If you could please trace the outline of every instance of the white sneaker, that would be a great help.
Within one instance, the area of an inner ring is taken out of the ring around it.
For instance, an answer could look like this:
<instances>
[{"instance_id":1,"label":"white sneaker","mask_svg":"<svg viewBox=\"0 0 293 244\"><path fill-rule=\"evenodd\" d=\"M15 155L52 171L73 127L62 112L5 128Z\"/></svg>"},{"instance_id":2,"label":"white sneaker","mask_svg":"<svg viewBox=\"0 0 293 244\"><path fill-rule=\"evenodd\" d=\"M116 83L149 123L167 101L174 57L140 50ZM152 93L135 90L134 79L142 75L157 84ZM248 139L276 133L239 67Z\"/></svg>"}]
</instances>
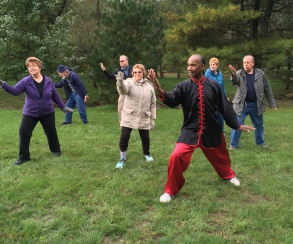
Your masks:
<instances>
[{"instance_id":1,"label":"white sneaker","mask_svg":"<svg viewBox=\"0 0 293 244\"><path fill-rule=\"evenodd\" d=\"M146 161L149 162L154 161L153 157L150 155L145 155Z\"/></svg>"},{"instance_id":2,"label":"white sneaker","mask_svg":"<svg viewBox=\"0 0 293 244\"><path fill-rule=\"evenodd\" d=\"M173 199L172 198L168 193L163 193L165 194L161 195L160 200L160 202L165 203L169 202Z\"/></svg>"},{"instance_id":3,"label":"white sneaker","mask_svg":"<svg viewBox=\"0 0 293 244\"><path fill-rule=\"evenodd\" d=\"M240 181L235 177L231 179L230 180L230 181L233 185L238 186L240 186Z\"/></svg>"}]
</instances>

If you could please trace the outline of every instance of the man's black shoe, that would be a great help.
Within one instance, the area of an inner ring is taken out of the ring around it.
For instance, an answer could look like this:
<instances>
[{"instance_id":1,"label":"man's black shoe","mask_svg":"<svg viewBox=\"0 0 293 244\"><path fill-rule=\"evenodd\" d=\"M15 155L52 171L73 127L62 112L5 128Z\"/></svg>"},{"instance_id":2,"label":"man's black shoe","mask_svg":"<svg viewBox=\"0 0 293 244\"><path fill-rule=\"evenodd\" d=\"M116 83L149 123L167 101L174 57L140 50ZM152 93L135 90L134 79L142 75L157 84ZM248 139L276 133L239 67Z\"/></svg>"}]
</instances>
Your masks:
<instances>
[{"instance_id":1,"label":"man's black shoe","mask_svg":"<svg viewBox=\"0 0 293 244\"><path fill-rule=\"evenodd\" d=\"M52 152L52 155L56 157L60 156L61 154L61 152Z\"/></svg>"},{"instance_id":2,"label":"man's black shoe","mask_svg":"<svg viewBox=\"0 0 293 244\"><path fill-rule=\"evenodd\" d=\"M18 159L15 163L14 161L14 165L19 165L24 163L31 160L29 159Z\"/></svg>"},{"instance_id":3,"label":"man's black shoe","mask_svg":"<svg viewBox=\"0 0 293 244\"><path fill-rule=\"evenodd\" d=\"M67 125L71 123L64 122L60 125Z\"/></svg>"}]
</instances>

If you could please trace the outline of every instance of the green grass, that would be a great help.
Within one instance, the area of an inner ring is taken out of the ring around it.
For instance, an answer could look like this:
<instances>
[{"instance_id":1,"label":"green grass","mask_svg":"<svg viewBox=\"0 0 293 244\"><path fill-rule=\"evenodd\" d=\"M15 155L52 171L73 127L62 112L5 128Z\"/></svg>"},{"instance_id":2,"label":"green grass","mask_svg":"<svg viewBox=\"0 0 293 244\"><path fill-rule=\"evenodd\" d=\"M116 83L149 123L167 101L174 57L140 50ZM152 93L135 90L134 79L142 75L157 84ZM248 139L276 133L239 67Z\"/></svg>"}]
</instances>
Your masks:
<instances>
[{"instance_id":1,"label":"green grass","mask_svg":"<svg viewBox=\"0 0 293 244\"><path fill-rule=\"evenodd\" d=\"M151 163L146 163L142 154L141 142L137 131L133 131L130 140L126 168L116 171L115 166L119 158L119 149L118 145L120 133L116 108L111 105L87 108L90 123L86 126L82 124L76 110L73 116L73 124L66 126L59 125L64 121L64 114L57 108L56 113L56 122L62 153L60 157L54 159L48 148L46 138L39 123L35 129L31 141L31 161L19 166L12 165L18 155L18 130L22 115L23 96L14 97L0 90L0 149L0 243L220 243L293 243L292 166L292 100L284 98L283 84L273 80L271 83L278 106L278 111L267 109L264 117L265 123L265 139L270 148L266 149L255 147L252 133L243 133L241 139L241 149L230 152L232 165L242 185L238 188L219 178L200 150L196 149L189 168L185 173L186 183L176 199L169 204L161 204L158 199L163 192L167 174L168 160L180 131L183 117L181 109L158 109L155 131L151 131L151 152L155 160ZM162 87L169 91L179 80L175 78L160 79ZM91 84L86 83L91 101L89 105L95 104L97 97L97 90L90 88ZM226 81L226 89L231 101L236 89ZM228 144L231 130L225 127L226 140ZM63 89L58 89L59 94L64 98ZM252 124L248 117L245 124Z\"/></svg>"},{"instance_id":2,"label":"green grass","mask_svg":"<svg viewBox=\"0 0 293 244\"><path fill-rule=\"evenodd\" d=\"M291 124L293 108L284 106L277 111L268 110L265 114L266 139L269 149L254 147L253 134L243 133L241 140L241 149L230 153L233 167L242 184L238 188L219 178L203 155L200 149L196 150L189 168L185 173L186 183L176 199L169 204L160 204L159 197L163 192L167 171L168 160L180 131L182 120L182 111L178 109L158 109L156 127L151 133L151 151L155 161L151 163L146 163L142 154L141 142L137 131L133 131L130 141L126 168L116 171L115 166L119 158L119 149L118 144L120 133L116 108L109 106L88 108L89 125L81 124L77 111L73 116L73 124L68 126L60 126L65 116L60 110L56 110L56 124L63 154L57 158L52 157L47 144L45 136L40 125L35 128L31 142L31 161L19 166L13 165L18 153L18 129L21 118L21 110L1 110L0 190L0 243L228 243L293 243L292 196L292 136L293 130ZM231 129L225 128L228 143ZM252 124L248 118L247 124Z\"/></svg>"}]
</instances>

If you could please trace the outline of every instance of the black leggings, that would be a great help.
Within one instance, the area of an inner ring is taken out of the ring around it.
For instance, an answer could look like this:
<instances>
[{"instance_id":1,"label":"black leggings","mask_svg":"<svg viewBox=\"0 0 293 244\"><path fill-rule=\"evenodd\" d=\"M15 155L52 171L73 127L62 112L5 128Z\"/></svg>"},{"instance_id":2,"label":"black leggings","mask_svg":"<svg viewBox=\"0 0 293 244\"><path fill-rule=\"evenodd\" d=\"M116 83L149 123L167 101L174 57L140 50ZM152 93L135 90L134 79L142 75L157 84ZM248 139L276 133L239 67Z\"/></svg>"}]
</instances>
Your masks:
<instances>
[{"instance_id":1,"label":"black leggings","mask_svg":"<svg viewBox=\"0 0 293 244\"><path fill-rule=\"evenodd\" d=\"M120 151L123 152L127 151L129 141L132 128L124 127L122 127L121 132L120 142L119 143ZM150 150L150 145L149 130L138 130L139 132L142 144L143 150L144 155L150 155L149 148Z\"/></svg>"},{"instance_id":2,"label":"black leggings","mask_svg":"<svg viewBox=\"0 0 293 244\"><path fill-rule=\"evenodd\" d=\"M33 131L39 120L47 137L48 142L51 152L60 152L60 146L56 129L55 124L55 114L54 112L47 115L39 117L34 117L26 115L23 115L23 116L19 130L19 135L20 139L19 146L19 159L24 160L30 160L30 154L29 149L30 141L32 134Z\"/></svg>"}]
</instances>

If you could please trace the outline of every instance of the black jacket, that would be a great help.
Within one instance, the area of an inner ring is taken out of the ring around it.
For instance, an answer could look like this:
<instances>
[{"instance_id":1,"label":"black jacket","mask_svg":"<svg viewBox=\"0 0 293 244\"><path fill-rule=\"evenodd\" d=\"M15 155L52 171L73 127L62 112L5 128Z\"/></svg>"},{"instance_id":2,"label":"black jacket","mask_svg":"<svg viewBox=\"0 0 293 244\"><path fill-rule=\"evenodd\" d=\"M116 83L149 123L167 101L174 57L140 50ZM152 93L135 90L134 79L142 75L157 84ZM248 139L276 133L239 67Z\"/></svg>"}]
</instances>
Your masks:
<instances>
[{"instance_id":1,"label":"black jacket","mask_svg":"<svg viewBox=\"0 0 293 244\"><path fill-rule=\"evenodd\" d=\"M69 69L69 74L68 78L64 79L62 79L59 83L55 83L55 87L57 88L61 88L64 87L64 89L66 96L67 100L72 91L68 83L68 79L74 89L80 96L84 101L84 98L87 94L87 90L84 85L84 84L79 76L74 72L70 70Z\"/></svg>"},{"instance_id":2,"label":"black jacket","mask_svg":"<svg viewBox=\"0 0 293 244\"><path fill-rule=\"evenodd\" d=\"M183 110L184 118L181 134L176 142L181 142L190 145L196 145L200 143L206 148L216 147L221 145L222 135L222 127L220 121L220 114L222 114L227 125L233 129L238 129L240 125L238 122L237 117L230 103L217 82L207 78L202 82L194 82L190 78L183 81L175 86L172 91L164 93L161 99L166 105L172 108L181 105ZM200 136L202 140L199 140Z\"/></svg>"},{"instance_id":3,"label":"black jacket","mask_svg":"<svg viewBox=\"0 0 293 244\"><path fill-rule=\"evenodd\" d=\"M110 73L106 70L103 71L106 76L110 79L116 79L116 74L117 76L118 71L122 71L123 72L120 66L119 68L114 71L115 72ZM124 80L128 78L132 78L132 71L133 67L131 66L129 66L127 67L128 71L128 75L126 76L124 72Z\"/></svg>"}]
</instances>

